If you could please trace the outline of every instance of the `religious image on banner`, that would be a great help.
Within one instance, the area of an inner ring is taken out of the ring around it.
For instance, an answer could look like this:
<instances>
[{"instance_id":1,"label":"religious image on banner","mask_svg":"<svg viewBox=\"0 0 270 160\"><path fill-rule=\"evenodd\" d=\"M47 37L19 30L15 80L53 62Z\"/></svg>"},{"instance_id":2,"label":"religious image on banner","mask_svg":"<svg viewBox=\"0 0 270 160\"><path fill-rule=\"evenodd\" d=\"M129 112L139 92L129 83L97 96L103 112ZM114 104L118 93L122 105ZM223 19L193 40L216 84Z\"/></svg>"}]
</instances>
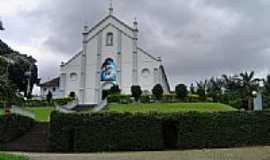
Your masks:
<instances>
[{"instance_id":1,"label":"religious image on banner","mask_svg":"<svg viewBox=\"0 0 270 160\"><path fill-rule=\"evenodd\" d=\"M116 80L116 76L117 74L116 69L116 65L113 59L111 58L107 58L103 64L101 68L101 81L111 81L115 82Z\"/></svg>"}]
</instances>

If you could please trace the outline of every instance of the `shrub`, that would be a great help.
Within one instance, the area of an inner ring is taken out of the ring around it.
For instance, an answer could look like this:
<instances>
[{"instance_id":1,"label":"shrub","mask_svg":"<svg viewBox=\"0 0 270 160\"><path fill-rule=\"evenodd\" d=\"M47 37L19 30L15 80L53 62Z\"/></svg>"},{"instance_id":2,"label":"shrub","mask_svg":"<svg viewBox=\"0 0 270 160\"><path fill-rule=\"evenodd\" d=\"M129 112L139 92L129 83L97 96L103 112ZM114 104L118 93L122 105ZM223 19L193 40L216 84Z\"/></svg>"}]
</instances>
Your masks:
<instances>
[{"instance_id":1,"label":"shrub","mask_svg":"<svg viewBox=\"0 0 270 160\"><path fill-rule=\"evenodd\" d=\"M178 98L183 99L187 97L188 96L188 92L187 87L185 84L180 84L176 86L175 91Z\"/></svg>"},{"instance_id":2,"label":"shrub","mask_svg":"<svg viewBox=\"0 0 270 160\"><path fill-rule=\"evenodd\" d=\"M49 91L46 97L49 104L50 102L51 104L51 101L53 97L52 93L50 92L52 91Z\"/></svg>"},{"instance_id":3,"label":"shrub","mask_svg":"<svg viewBox=\"0 0 270 160\"><path fill-rule=\"evenodd\" d=\"M158 84L154 86L152 90L153 95L154 95L157 100L161 100L163 95L163 89L161 85L159 84Z\"/></svg>"},{"instance_id":4,"label":"shrub","mask_svg":"<svg viewBox=\"0 0 270 160\"><path fill-rule=\"evenodd\" d=\"M84 114L80 115L76 114L63 114L55 112L51 116L50 141L52 151L68 152L72 151L79 152L107 151L142 150L160 150L172 147L176 149L220 148L221 147L236 147L256 145L270 145L270 112L231 112L201 113L197 112L181 113L139 113L135 114L127 113L110 113ZM170 144L171 142L176 144Z\"/></svg>"},{"instance_id":5,"label":"shrub","mask_svg":"<svg viewBox=\"0 0 270 160\"><path fill-rule=\"evenodd\" d=\"M12 115L10 116L0 116L0 143L5 143L13 140L22 135L34 126L34 120L27 117L25 117L18 115Z\"/></svg>"},{"instance_id":6,"label":"shrub","mask_svg":"<svg viewBox=\"0 0 270 160\"><path fill-rule=\"evenodd\" d=\"M73 99L75 98L71 98L71 97L69 98L62 98L54 99L53 98L52 103L50 103L46 100L29 100L25 101L24 105L28 107L40 107L49 106L53 106L53 104L64 105L69 103L75 100Z\"/></svg>"},{"instance_id":7,"label":"shrub","mask_svg":"<svg viewBox=\"0 0 270 160\"><path fill-rule=\"evenodd\" d=\"M113 85L110 90L109 93L112 94L120 94L121 91L118 85Z\"/></svg>"},{"instance_id":8,"label":"shrub","mask_svg":"<svg viewBox=\"0 0 270 160\"><path fill-rule=\"evenodd\" d=\"M151 103L151 96L147 95L143 95L143 97L142 95L140 99L141 103Z\"/></svg>"},{"instance_id":9,"label":"shrub","mask_svg":"<svg viewBox=\"0 0 270 160\"><path fill-rule=\"evenodd\" d=\"M76 96L76 93L74 92L70 92L69 96L70 98L74 98L75 100Z\"/></svg>"},{"instance_id":10,"label":"shrub","mask_svg":"<svg viewBox=\"0 0 270 160\"><path fill-rule=\"evenodd\" d=\"M142 95L142 91L140 86L132 86L131 89L132 97L134 97L136 102L137 101L139 100L141 95Z\"/></svg>"},{"instance_id":11,"label":"shrub","mask_svg":"<svg viewBox=\"0 0 270 160\"><path fill-rule=\"evenodd\" d=\"M125 104L132 103L131 98L131 96L129 95L121 95L115 94L117 95L109 95L108 99L108 103L119 103L122 104L120 103Z\"/></svg>"},{"instance_id":12,"label":"shrub","mask_svg":"<svg viewBox=\"0 0 270 160\"><path fill-rule=\"evenodd\" d=\"M200 100L204 101L205 100L206 100L207 97L206 92L204 88L198 88L197 91L198 96L199 94Z\"/></svg>"}]
</instances>

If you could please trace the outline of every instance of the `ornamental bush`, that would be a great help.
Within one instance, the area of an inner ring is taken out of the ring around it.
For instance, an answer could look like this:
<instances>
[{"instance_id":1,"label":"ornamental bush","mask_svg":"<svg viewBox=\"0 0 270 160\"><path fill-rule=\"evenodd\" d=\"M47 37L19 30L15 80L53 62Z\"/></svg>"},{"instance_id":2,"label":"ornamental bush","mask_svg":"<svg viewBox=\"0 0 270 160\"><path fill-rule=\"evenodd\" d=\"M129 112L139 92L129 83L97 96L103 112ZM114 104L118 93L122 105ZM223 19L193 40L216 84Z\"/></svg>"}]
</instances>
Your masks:
<instances>
[{"instance_id":1,"label":"ornamental bush","mask_svg":"<svg viewBox=\"0 0 270 160\"><path fill-rule=\"evenodd\" d=\"M140 98L142 94L142 91L140 86L138 86L134 85L136 86L131 86L131 89L132 97L134 97L135 101L138 101Z\"/></svg>"},{"instance_id":2,"label":"ornamental bush","mask_svg":"<svg viewBox=\"0 0 270 160\"><path fill-rule=\"evenodd\" d=\"M163 87L159 84L158 84L154 86L152 90L153 95L154 95L157 100L161 100L163 95Z\"/></svg>"},{"instance_id":3,"label":"ornamental bush","mask_svg":"<svg viewBox=\"0 0 270 160\"><path fill-rule=\"evenodd\" d=\"M185 84L180 84L176 86L175 89L176 94L179 99L183 99L187 97L188 96L188 92L187 87Z\"/></svg>"},{"instance_id":4,"label":"ornamental bush","mask_svg":"<svg viewBox=\"0 0 270 160\"><path fill-rule=\"evenodd\" d=\"M54 99L53 98L52 103L50 103L46 100L28 100L24 102L24 105L28 107L37 107L52 106L55 104L60 105L64 105L69 103L75 100L73 99L75 98L68 97L70 98L62 98Z\"/></svg>"},{"instance_id":5,"label":"ornamental bush","mask_svg":"<svg viewBox=\"0 0 270 160\"><path fill-rule=\"evenodd\" d=\"M65 114L54 112L51 117L50 132L50 145L52 151L63 152L85 152L108 151L137 151L142 150L146 151L150 150L179 149L219 148L222 147L237 147L259 145L270 145L270 112L230 112L202 113L196 112L182 113L138 113L134 114L128 113L112 113L80 114Z\"/></svg>"}]
</instances>

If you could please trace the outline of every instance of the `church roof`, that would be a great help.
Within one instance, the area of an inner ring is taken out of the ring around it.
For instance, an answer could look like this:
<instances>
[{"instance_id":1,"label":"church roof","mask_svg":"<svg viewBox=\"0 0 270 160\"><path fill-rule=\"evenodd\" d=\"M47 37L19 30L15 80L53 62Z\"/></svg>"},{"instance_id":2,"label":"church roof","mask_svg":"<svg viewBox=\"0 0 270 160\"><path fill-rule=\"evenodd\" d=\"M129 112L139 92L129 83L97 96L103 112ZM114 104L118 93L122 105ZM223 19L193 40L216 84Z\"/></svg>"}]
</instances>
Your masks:
<instances>
[{"instance_id":1,"label":"church roof","mask_svg":"<svg viewBox=\"0 0 270 160\"><path fill-rule=\"evenodd\" d=\"M42 87L58 87L60 83L60 77L58 77L56 78L51 80L43 83L38 86Z\"/></svg>"},{"instance_id":2,"label":"church roof","mask_svg":"<svg viewBox=\"0 0 270 160\"><path fill-rule=\"evenodd\" d=\"M164 77L166 84L166 88L167 86L169 93L171 91L170 88L169 82L167 76L163 65L160 65L160 67L161 71L164 76Z\"/></svg>"},{"instance_id":3,"label":"church roof","mask_svg":"<svg viewBox=\"0 0 270 160\"><path fill-rule=\"evenodd\" d=\"M132 31L133 31L137 30L133 28L128 25L127 24L116 17L112 15L109 15L104 18L93 27L86 33L90 33L98 27L104 22L108 19L111 18L115 20L127 28Z\"/></svg>"},{"instance_id":4,"label":"church roof","mask_svg":"<svg viewBox=\"0 0 270 160\"><path fill-rule=\"evenodd\" d=\"M153 56L141 48L138 47L138 51L139 50L146 55L154 60L159 61L160 61L160 59Z\"/></svg>"},{"instance_id":5,"label":"church roof","mask_svg":"<svg viewBox=\"0 0 270 160\"><path fill-rule=\"evenodd\" d=\"M81 51L75 55L65 63L63 64L60 65L62 66L66 66L67 65L75 59L81 55L83 51Z\"/></svg>"}]
</instances>

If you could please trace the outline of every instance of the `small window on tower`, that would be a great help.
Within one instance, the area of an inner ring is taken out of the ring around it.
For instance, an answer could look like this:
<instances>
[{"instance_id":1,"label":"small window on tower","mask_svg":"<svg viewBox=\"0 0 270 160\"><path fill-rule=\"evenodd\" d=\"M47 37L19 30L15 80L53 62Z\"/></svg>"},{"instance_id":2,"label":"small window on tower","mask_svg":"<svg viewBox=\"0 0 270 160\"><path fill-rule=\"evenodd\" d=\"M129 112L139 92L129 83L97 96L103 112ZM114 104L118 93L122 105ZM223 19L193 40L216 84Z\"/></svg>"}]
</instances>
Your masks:
<instances>
[{"instance_id":1,"label":"small window on tower","mask_svg":"<svg viewBox=\"0 0 270 160\"><path fill-rule=\"evenodd\" d=\"M106 41L106 45L109 46L113 46L113 33L109 32L108 34L107 32Z\"/></svg>"}]
</instances>

